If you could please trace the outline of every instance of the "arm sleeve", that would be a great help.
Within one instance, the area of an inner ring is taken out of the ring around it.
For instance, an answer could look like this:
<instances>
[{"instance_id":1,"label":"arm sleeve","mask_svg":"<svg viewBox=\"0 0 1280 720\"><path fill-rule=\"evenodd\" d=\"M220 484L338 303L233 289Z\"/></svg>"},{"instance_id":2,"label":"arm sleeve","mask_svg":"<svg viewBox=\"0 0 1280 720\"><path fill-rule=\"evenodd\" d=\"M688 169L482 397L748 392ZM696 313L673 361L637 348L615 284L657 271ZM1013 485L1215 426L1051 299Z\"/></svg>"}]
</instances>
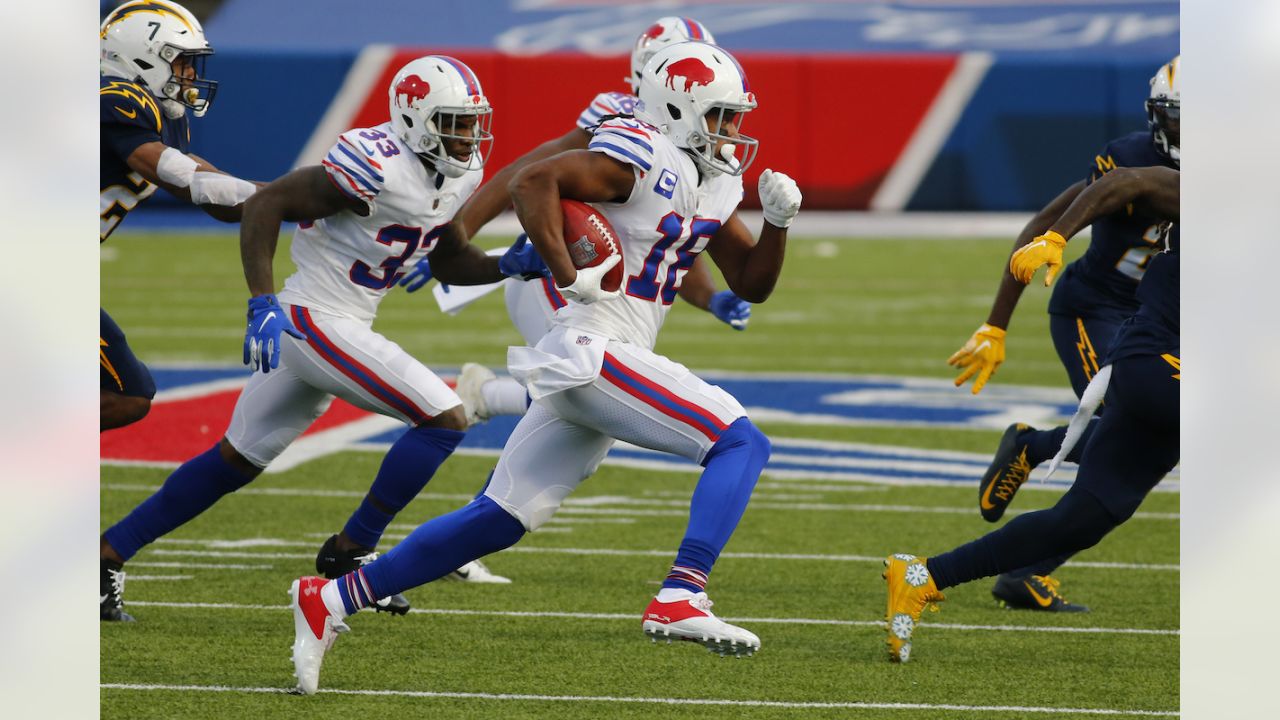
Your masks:
<instances>
[{"instance_id":1,"label":"arm sleeve","mask_svg":"<svg viewBox=\"0 0 1280 720\"><path fill-rule=\"evenodd\" d=\"M588 145L588 150L605 154L614 159L633 166L646 173L652 169L654 153L651 142L654 129L647 125L636 121L618 118L607 121L598 127Z\"/></svg>"},{"instance_id":2,"label":"arm sleeve","mask_svg":"<svg viewBox=\"0 0 1280 720\"><path fill-rule=\"evenodd\" d=\"M578 128L591 132L598 126L604 117L615 115L632 115L637 98L622 93L610 92L597 95L579 116L576 124Z\"/></svg>"},{"instance_id":3,"label":"arm sleeve","mask_svg":"<svg viewBox=\"0 0 1280 720\"><path fill-rule=\"evenodd\" d=\"M352 130L339 136L338 141L331 147L322 164L330 179L338 189L348 196L362 201L370 205L384 187L385 178L382 165L373 155L373 142L363 140L360 136L361 130Z\"/></svg>"}]
</instances>

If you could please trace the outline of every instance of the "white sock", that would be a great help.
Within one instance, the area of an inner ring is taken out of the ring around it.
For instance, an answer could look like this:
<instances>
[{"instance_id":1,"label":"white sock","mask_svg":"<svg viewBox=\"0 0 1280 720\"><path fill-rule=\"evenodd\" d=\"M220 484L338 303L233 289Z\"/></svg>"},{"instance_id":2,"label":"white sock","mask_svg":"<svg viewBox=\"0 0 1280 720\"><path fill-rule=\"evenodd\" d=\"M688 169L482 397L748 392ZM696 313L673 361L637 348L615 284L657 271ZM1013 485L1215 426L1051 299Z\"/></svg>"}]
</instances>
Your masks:
<instances>
[{"instance_id":1,"label":"white sock","mask_svg":"<svg viewBox=\"0 0 1280 720\"><path fill-rule=\"evenodd\" d=\"M674 602L682 600L686 600L693 597L695 593L683 588L661 588L657 596L658 602L667 603Z\"/></svg>"},{"instance_id":2,"label":"white sock","mask_svg":"<svg viewBox=\"0 0 1280 720\"><path fill-rule=\"evenodd\" d=\"M333 616L338 619L343 619L348 616L337 585L338 580L330 580L321 588L321 598L329 612Z\"/></svg>"},{"instance_id":3,"label":"white sock","mask_svg":"<svg viewBox=\"0 0 1280 720\"><path fill-rule=\"evenodd\" d=\"M481 394L490 415L512 415L517 416L524 415L528 406L528 398L525 388L513 378L507 377L499 377L485 383L481 386Z\"/></svg>"}]
</instances>

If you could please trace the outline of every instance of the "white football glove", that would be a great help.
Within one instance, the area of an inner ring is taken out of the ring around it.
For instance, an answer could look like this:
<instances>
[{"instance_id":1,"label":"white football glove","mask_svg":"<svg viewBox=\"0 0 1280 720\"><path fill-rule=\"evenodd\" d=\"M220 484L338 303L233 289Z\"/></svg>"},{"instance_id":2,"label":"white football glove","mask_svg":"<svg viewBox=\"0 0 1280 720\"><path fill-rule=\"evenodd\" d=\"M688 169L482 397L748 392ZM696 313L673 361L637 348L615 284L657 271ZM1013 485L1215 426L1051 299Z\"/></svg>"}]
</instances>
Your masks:
<instances>
[{"instance_id":1,"label":"white football glove","mask_svg":"<svg viewBox=\"0 0 1280 720\"><path fill-rule=\"evenodd\" d=\"M613 255L597 266L579 269L573 283L566 287L561 287L557 285L557 289L566 300L571 300L584 304L590 304L605 299L621 296L621 288L612 292L603 290L601 284L603 277L615 266L622 261L621 255Z\"/></svg>"},{"instance_id":2,"label":"white football glove","mask_svg":"<svg viewBox=\"0 0 1280 720\"><path fill-rule=\"evenodd\" d=\"M787 228L798 213L802 202L802 195L793 179L782 173L766 169L760 176L758 187L765 220L778 228Z\"/></svg>"}]
</instances>

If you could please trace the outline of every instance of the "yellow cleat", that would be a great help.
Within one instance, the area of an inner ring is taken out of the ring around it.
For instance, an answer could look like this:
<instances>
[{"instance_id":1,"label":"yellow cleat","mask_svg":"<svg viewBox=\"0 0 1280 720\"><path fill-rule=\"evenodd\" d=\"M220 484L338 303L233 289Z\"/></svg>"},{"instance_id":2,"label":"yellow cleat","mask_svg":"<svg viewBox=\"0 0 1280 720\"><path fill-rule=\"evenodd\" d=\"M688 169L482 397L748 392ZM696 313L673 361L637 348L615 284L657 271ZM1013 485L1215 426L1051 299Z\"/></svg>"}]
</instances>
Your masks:
<instances>
[{"instance_id":1,"label":"yellow cleat","mask_svg":"<svg viewBox=\"0 0 1280 720\"><path fill-rule=\"evenodd\" d=\"M938 611L937 603L946 599L942 592L938 589L926 566L926 559L907 554L898 553L888 557L884 562L885 568L881 575L887 582L888 596L885 620L886 640L891 661L902 663L909 662L912 644L911 638L923 610L927 607L932 611Z\"/></svg>"}]
</instances>

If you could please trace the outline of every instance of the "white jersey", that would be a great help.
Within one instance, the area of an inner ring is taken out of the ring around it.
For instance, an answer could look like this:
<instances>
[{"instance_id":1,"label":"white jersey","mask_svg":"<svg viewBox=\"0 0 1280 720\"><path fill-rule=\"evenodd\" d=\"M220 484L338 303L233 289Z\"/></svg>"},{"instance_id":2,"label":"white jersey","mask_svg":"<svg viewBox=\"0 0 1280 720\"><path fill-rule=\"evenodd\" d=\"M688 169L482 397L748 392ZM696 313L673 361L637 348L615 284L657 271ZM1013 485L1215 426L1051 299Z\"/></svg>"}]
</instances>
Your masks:
<instances>
[{"instance_id":1,"label":"white jersey","mask_svg":"<svg viewBox=\"0 0 1280 720\"><path fill-rule=\"evenodd\" d=\"M417 156L399 141L388 122L373 128L349 130L341 135L322 163L332 183L348 196L364 201L371 210L366 217L347 210L314 222L300 224L292 242L291 256L298 270L287 279L278 299L283 303L311 308L371 324L383 295L419 260L428 254L445 226L482 181L483 171L472 170L456 179L429 170Z\"/></svg>"},{"instance_id":2,"label":"white jersey","mask_svg":"<svg viewBox=\"0 0 1280 720\"><path fill-rule=\"evenodd\" d=\"M592 133L604 117L615 115L632 115L639 99L634 95L618 92L605 92L597 95L579 116L576 125L581 129Z\"/></svg>"},{"instance_id":3,"label":"white jersey","mask_svg":"<svg viewBox=\"0 0 1280 720\"><path fill-rule=\"evenodd\" d=\"M556 323L581 329L650 349L690 265L743 199L741 176L718 175L700 180L695 161L652 126L636 119L618 118L603 122L596 130L587 148L633 166L637 178L631 194L623 203L593 203L610 222L619 237L623 253L623 296L586 305L571 302L556 314Z\"/></svg>"}]
</instances>

